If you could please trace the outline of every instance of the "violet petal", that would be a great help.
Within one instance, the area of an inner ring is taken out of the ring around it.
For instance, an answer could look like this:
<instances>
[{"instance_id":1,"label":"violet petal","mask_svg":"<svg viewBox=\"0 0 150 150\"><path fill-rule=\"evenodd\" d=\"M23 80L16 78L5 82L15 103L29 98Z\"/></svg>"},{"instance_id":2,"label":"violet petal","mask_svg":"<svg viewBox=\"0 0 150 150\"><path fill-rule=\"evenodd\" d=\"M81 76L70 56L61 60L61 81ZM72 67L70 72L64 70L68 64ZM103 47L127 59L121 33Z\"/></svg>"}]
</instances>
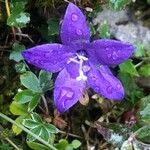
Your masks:
<instances>
[{"instance_id":1,"label":"violet petal","mask_svg":"<svg viewBox=\"0 0 150 150\"><path fill-rule=\"evenodd\" d=\"M94 89L94 91L109 99L120 100L124 98L124 90L122 85L120 81L115 77L113 75L108 67L103 65L101 66L97 69L92 65L90 65L91 67L90 71L87 73L88 79L88 85Z\"/></svg>"},{"instance_id":2,"label":"violet petal","mask_svg":"<svg viewBox=\"0 0 150 150\"><path fill-rule=\"evenodd\" d=\"M100 40L97 40L91 43L89 47L88 48L88 52L90 56L92 59L92 61L96 61L96 60L105 65L116 65L121 63L129 58L132 54L134 50L134 49L133 45L119 41L113 40L109 40L104 39Z\"/></svg>"},{"instance_id":3,"label":"violet petal","mask_svg":"<svg viewBox=\"0 0 150 150\"><path fill-rule=\"evenodd\" d=\"M73 55L70 51L69 53L69 48L63 45L59 44L45 44L37 46L36 46L32 48L28 49L22 53L23 56L28 63L35 65L35 66L47 71L53 72L57 72L61 70L65 67L66 63L68 62L70 57L73 57Z\"/></svg>"},{"instance_id":4,"label":"violet petal","mask_svg":"<svg viewBox=\"0 0 150 150\"><path fill-rule=\"evenodd\" d=\"M54 98L55 104L57 108L60 112L64 112L74 105L75 104L76 104L82 95L83 92L85 88L85 82L83 81L78 81L74 78L71 78L69 74L66 69L63 69L59 74L57 78L55 83L54 94Z\"/></svg>"},{"instance_id":5,"label":"violet petal","mask_svg":"<svg viewBox=\"0 0 150 150\"><path fill-rule=\"evenodd\" d=\"M81 11L77 6L72 3L69 3L69 4L66 11L63 22L61 28L61 39L63 44L65 45L74 46L72 47L77 47L78 49L82 49L84 46L84 44L89 42L90 36L90 32L86 22L86 18L85 17Z\"/></svg>"}]
</instances>

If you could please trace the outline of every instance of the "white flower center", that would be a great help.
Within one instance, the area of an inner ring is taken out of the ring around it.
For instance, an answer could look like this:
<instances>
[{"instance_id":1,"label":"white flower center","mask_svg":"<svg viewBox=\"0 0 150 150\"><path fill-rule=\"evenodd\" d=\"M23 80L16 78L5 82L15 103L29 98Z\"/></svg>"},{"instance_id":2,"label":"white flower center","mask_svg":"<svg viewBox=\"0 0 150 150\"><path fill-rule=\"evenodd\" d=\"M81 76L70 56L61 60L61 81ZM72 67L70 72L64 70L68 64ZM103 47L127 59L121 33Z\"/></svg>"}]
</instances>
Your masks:
<instances>
[{"instance_id":1,"label":"white flower center","mask_svg":"<svg viewBox=\"0 0 150 150\"><path fill-rule=\"evenodd\" d=\"M73 62L79 64L79 76L77 77L76 78L77 81L82 81L80 80L86 81L87 79L87 77L84 73L84 65L83 67L84 61L87 61L88 59L88 58L84 56L77 53L75 57L74 58L70 58L70 61L68 62Z\"/></svg>"}]
</instances>

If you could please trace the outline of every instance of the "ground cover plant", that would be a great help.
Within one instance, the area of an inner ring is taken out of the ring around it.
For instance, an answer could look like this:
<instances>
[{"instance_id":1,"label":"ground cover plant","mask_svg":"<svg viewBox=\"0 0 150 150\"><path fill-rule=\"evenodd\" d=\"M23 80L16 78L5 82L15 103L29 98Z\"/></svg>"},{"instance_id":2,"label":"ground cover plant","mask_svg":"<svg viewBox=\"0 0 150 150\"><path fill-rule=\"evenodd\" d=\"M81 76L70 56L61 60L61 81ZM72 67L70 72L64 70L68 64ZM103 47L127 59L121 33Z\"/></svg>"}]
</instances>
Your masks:
<instances>
[{"instance_id":1,"label":"ground cover plant","mask_svg":"<svg viewBox=\"0 0 150 150\"><path fill-rule=\"evenodd\" d=\"M1 63L0 72L0 85L1 89L0 96L0 149L5 150L13 149L22 150L48 150L52 149L57 150L71 150L76 149L101 150L106 149L137 150L145 150L150 149L150 62L150 23L149 1L111 0L76 0L72 1L60 0L0 0L0 51Z\"/></svg>"}]
</instances>

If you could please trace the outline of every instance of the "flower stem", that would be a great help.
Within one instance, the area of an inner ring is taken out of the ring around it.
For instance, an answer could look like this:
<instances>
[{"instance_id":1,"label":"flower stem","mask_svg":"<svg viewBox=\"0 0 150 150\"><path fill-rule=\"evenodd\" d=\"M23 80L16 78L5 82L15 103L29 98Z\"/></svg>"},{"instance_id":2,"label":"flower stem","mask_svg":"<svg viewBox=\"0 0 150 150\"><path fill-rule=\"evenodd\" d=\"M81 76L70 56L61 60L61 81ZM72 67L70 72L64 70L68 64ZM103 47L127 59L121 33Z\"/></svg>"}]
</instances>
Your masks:
<instances>
[{"instance_id":1,"label":"flower stem","mask_svg":"<svg viewBox=\"0 0 150 150\"><path fill-rule=\"evenodd\" d=\"M48 147L53 150L57 150L57 148L56 148L52 145L45 141L41 138L36 135L29 130L23 126L17 123L13 120L7 116L0 112L0 117L1 117L11 123L16 125L16 126L20 128L24 131L32 136L42 143Z\"/></svg>"}]
</instances>

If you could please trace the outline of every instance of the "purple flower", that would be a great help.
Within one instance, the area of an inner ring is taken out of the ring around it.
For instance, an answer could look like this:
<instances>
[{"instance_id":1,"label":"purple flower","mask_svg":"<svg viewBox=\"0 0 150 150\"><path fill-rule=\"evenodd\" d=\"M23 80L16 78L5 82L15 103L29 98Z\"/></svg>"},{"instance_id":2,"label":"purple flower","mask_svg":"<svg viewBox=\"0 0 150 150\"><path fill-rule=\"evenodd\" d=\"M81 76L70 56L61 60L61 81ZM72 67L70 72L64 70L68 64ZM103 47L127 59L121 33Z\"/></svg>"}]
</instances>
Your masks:
<instances>
[{"instance_id":1,"label":"purple flower","mask_svg":"<svg viewBox=\"0 0 150 150\"><path fill-rule=\"evenodd\" d=\"M94 91L103 96L109 99L119 100L123 99L124 95L124 90L120 81L115 77L113 75L108 67L108 66L112 65L116 65L121 63L126 60L130 57L134 49L132 45L118 41L114 40L109 40L103 39L94 41L90 43L90 32L88 27L86 21L85 17L79 8L72 3L69 3L65 14L63 23L62 23L60 36L63 44L56 44L58 43L50 44L45 44L33 47L27 50L22 53L23 57L27 60L27 62L47 71L54 72L60 71L55 83L54 94L54 98L55 104L57 108L60 112L64 112L74 105L80 98L85 90L89 87L93 88Z\"/></svg>"}]
</instances>

